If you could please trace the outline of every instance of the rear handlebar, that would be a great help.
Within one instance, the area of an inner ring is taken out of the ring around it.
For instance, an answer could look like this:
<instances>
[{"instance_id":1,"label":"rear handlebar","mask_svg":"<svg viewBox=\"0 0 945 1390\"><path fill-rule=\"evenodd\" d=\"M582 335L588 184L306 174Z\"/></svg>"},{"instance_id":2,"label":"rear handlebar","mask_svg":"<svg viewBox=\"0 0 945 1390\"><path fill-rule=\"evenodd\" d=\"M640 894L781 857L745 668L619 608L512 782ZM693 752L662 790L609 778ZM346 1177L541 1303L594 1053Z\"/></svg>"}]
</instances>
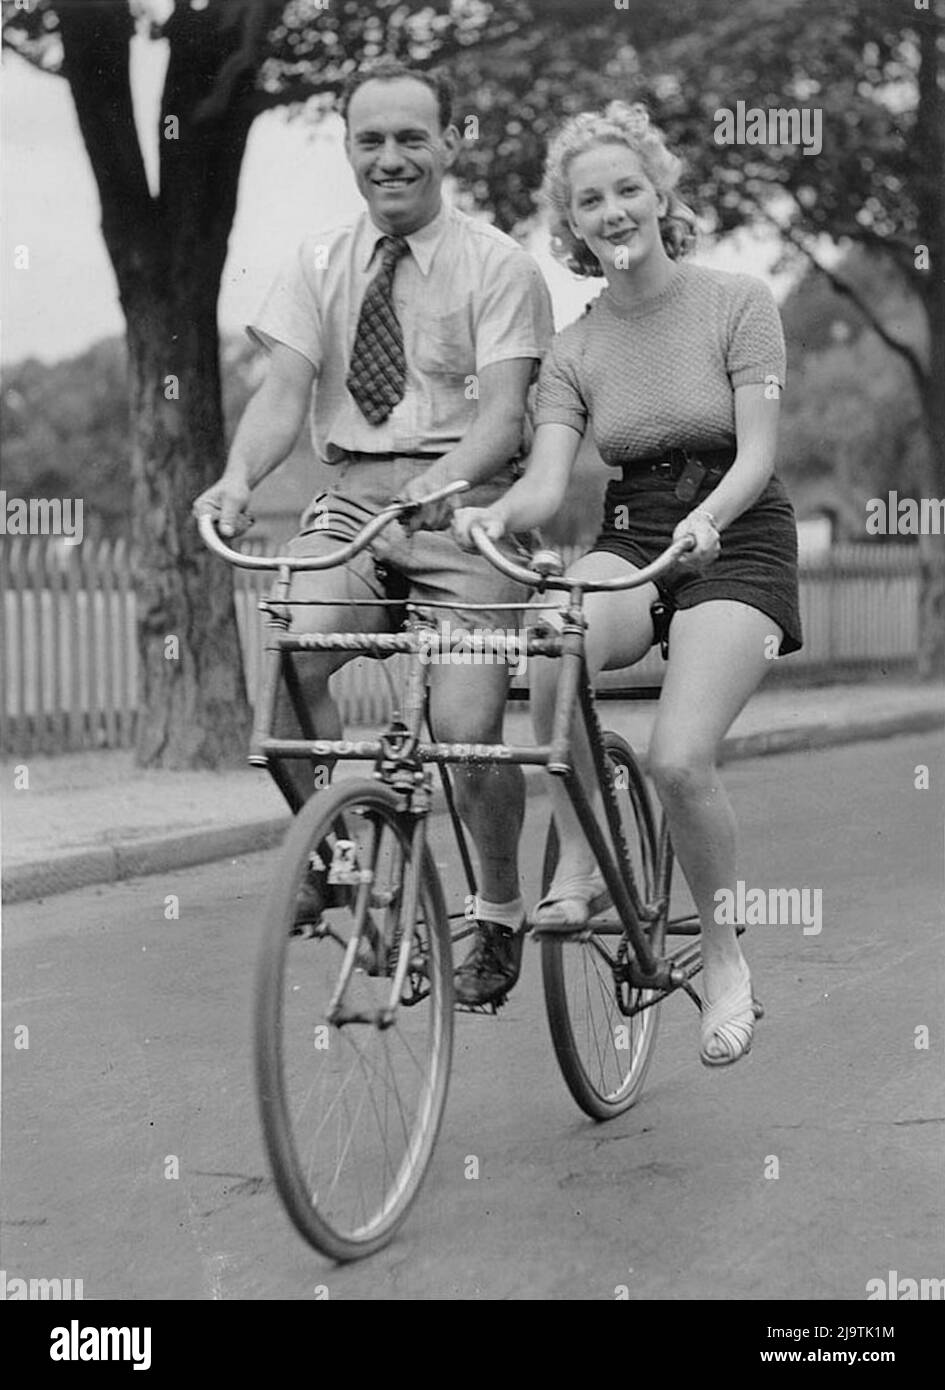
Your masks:
<instances>
[{"instance_id":1,"label":"rear handlebar","mask_svg":"<svg viewBox=\"0 0 945 1390\"><path fill-rule=\"evenodd\" d=\"M551 552L540 552L531 559L536 568L531 569L517 564L504 555L488 537L479 524L470 527L470 534L480 553L497 569L510 578L528 587L552 590L569 590L579 587L585 592L613 592L637 588L660 577L685 553L694 548L695 538L687 534L675 541L651 563L626 578L591 580L565 578L560 572L563 568L559 558Z\"/></svg>"}]
</instances>

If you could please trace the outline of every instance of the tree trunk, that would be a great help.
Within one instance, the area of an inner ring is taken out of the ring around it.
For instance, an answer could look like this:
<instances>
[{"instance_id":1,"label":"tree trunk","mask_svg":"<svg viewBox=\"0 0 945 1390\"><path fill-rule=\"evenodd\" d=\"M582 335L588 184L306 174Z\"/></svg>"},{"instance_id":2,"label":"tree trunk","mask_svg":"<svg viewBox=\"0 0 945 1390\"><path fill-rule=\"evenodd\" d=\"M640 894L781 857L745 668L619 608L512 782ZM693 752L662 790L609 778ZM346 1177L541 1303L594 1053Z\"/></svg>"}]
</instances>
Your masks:
<instances>
[{"instance_id":1,"label":"tree trunk","mask_svg":"<svg viewBox=\"0 0 945 1390\"><path fill-rule=\"evenodd\" d=\"M922 395L923 412L929 441L926 496L945 500L945 292L940 270L926 299L929 324L929 369ZM918 667L920 676L927 679L940 678L945 674L945 539L940 535L920 536L919 648Z\"/></svg>"},{"instance_id":2,"label":"tree trunk","mask_svg":"<svg viewBox=\"0 0 945 1390\"><path fill-rule=\"evenodd\" d=\"M929 268L916 276L927 316L929 336L928 368L921 393L923 413L929 441L926 494L931 498L945 499L945 86L945 71L939 37L945 6L938 0L927 20L919 26L921 62L918 79L919 99L916 123L916 159L919 172L916 180L919 241L928 247ZM926 678L940 678L945 672L945 539L932 535L920 537L919 674Z\"/></svg>"},{"instance_id":3,"label":"tree trunk","mask_svg":"<svg viewBox=\"0 0 945 1390\"><path fill-rule=\"evenodd\" d=\"M129 359L139 664L137 757L140 764L176 768L220 765L245 756L250 726L233 597L233 572L201 545L191 513L192 501L223 472L224 446L216 305L236 201L240 167L252 116L250 98L266 26L277 16L278 0L176 7L164 28L171 45L160 120L160 190L155 198L149 190L135 127L128 64L134 21L126 4L79 0L58 9L66 75L101 199L103 235L114 267L127 326Z\"/></svg>"},{"instance_id":4,"label":"tree trunk","mask_svg":"<svg viewBox=\"0 0 945 1390\"><path fill-rule=\"evenodd\" d=\"M921 536L919 544L920 565L919 574L919 640L918 671L921 678L940 680L945 672L945 555L941 536Z\"/></svg>"},{"instance_id":5,"label":"tree trunk","mask_svg":"<svg viewBox=\"0 0 945 1390\"><path fill-rule=\"evenodd\" d=\"M136 747L138 764L168 768L213 767L245 758L250 725L233 596L233 571L209 553L200 541L190 509L194 496L220 476L224 461L224 435L221 411L215 285L208 285L181 308L151 299L129 308L128 335L132 413L132 466L134 490L134 536L138 559L136 589L138 610L139 706Z\"/></svg>"}]
</instances>

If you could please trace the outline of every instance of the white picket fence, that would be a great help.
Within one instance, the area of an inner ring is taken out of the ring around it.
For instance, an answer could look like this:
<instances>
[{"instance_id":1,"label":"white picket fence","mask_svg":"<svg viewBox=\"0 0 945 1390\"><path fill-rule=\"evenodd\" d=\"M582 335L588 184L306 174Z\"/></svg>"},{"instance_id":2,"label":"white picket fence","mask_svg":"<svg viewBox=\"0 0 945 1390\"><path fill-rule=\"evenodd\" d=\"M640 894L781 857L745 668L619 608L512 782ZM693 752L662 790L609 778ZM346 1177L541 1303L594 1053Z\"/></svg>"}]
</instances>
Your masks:
<instances>
[{"instance_id":1,"label":"white picket fence","mask_svg":"<svg viewBox=\"0 0 945 1390\"><path fill-rule=\"evenodd\" d=\"M15 753L126 746L133 741L138 678L132 557L125 543L98 542L69 547L54 538L0 538L0 749ZM805 647L789 659L792 671L818 677L833 671L907 671L914 667L918 641L918 566L916 549L908 545L835 547L825 559L804 564L801 573L801 604ZM385 720L390 708L390 681L399 689L405 657L393 657L385 662L356 658L331 679L346 724L371 727ZM251 698L257 687L265 636L265 620L256 607L272 582L266 573L235 571L235 599L245 673ZM659 684L664 666L656 648L630 673L606 678L605 682Z\"/></svg>"}]
</instances>

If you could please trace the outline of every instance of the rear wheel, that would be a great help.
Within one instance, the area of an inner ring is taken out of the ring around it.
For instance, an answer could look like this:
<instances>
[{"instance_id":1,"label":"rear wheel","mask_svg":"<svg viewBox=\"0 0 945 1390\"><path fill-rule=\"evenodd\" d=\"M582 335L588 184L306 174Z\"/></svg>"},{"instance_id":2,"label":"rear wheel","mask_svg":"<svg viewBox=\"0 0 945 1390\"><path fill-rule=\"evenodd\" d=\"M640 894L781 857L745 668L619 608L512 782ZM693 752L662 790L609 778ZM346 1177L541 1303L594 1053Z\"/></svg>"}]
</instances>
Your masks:
<instances>
[{"instance_id":1,"label":"rear wheel","mask_svg":"<svg viewBox=\"0 0 945 1390\"><path fill-rule=\"evenodd\" d=\"M588 941L541 939L543 982L548 1020L557 1061L574 1100L589 1116L603 1121L629 1110L639 1097L652 1056L658 1028L660 1004L633 1011L656 997L653 991L637 990L614 978L623 937L619 930L614 934L592 934ZM645 781L628 742L615 733L605 732L604 745L617 796L629 860L638 889L645 901L653 898L657 843L651 804ZM543 893L550 887L559 854L557 831L552 820L546 844L543 874Z\"/></svg>"},{"instance_id":2,"label":"rear wheel","mask_svg":"<svg viewBox=\"0 0 945 1390\"><path fill-rule=\"evenodd\" d=\"M278 1192L295 1226L312 1245L332 1259L349 1260L373 1253L391 1238L415 1199L430 1159L446 1101L453 1033L452 967L448 925L438 874L426 845L418 865L412 865L412 820L399 811L400 799L390 788L368 781L339 785L311 799L300 811L285 842L269 906L256 982L255 1047L258 1091L265 1141ZM332 894L319 922L301 932L293 926L297 891L311 866L325 870ZM405 917L405 891L413 868L419 875L416 913L411 933ZM392 1005L394 978L403 955L404 983Z\"/></svg>"}]
</instances>

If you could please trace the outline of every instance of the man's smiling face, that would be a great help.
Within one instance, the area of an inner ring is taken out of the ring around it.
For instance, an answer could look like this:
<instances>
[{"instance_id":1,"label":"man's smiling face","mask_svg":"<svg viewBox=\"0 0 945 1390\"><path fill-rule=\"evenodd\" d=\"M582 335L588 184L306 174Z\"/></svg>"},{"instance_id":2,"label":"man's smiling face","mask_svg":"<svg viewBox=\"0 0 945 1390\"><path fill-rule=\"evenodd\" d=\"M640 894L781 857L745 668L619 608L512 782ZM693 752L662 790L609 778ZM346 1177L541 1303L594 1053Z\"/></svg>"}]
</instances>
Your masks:
<instances>
[{"instance_id":1,"label":"man's smiling face","mask_svg":"<svg viewBox=\"0 0 945 1390\"><path fill-rule=\"evenodd\" d=\"M426 84L413 78L370 79L355 91L348 105L346 149L360 190L368 204L374 222L383 232L405 235L417 230L433 219L440 209L442 178L455 159L460 137L454 128L440 129L436 95Z\"/></svg>"}]
</instances>

